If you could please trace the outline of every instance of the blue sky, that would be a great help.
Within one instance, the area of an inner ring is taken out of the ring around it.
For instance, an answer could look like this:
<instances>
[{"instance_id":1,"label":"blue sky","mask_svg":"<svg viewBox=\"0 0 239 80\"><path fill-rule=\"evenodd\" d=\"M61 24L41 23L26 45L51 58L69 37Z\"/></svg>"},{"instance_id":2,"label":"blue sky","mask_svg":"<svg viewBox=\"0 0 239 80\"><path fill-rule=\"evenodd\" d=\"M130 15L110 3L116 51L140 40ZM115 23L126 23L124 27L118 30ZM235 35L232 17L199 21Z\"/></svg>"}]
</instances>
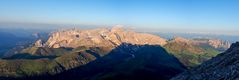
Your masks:
<instances>
[{"instance_id":1,"label":"blue sky","mask_svg":"<svg viewBox=\"0 0 239 80\"><path fill-rule=\"evenodd\" d=\"M233 34L237 35L239 31L239 0L0 0L0 22L14 22L33 23L68 24L77 24L100 25L114 25L119 24L123 25L132 26L136 28L140 28L142 27L157 31L161 31L163 30L167 31L198 32L215 32L225 34Z\"/></svg>"}]
</instances>

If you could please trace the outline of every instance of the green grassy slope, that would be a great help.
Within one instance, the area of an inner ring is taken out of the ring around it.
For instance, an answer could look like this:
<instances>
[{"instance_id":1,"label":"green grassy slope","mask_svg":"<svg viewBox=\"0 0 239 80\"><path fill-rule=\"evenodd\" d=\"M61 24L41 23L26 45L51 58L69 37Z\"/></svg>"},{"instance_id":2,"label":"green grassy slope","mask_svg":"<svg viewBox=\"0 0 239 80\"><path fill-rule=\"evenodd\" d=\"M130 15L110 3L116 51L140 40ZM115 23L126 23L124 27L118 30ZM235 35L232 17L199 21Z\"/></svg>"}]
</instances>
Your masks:
<instances>
[{"instance_id":1,"label":"green grassy slope","mask_svg":"<svg viewBox=\"0 0 239 80\"><path fill-rule=\"evenodd\" d=\"M218 51L215 49L209 46L196 46L191 44L176 42L170 42L163 47L171 54L178 58L183 64L189 68L194 67L211 58L217 55L218 53L219 55L219 51Z\"/></svg>"}]
</instances>

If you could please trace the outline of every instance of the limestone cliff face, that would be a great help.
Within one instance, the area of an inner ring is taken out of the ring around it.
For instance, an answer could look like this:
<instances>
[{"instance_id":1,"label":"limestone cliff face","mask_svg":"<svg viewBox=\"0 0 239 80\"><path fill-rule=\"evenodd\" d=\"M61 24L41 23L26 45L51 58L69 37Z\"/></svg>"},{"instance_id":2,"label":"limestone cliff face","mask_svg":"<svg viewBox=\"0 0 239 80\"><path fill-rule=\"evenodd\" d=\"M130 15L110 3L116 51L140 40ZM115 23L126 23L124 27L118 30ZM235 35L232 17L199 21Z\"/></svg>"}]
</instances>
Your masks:
<instances>
[{"instance_id":1,"label":"limestone cliff face","mask_svg":"<svg viewBox=\"0 0 239 80\"><path fill-rule=\"evenodd\" d=\"M44 45L45 46L52 48L66 47L75 48L79 46L113 46L111 47L117 46L123 43L127 43L143 45L146 44L160 45L164 45L167 43L165 39L161 38L158 36L153 35L144 33L137 33L133 31L122 29L124 28L116 27L111 28L113 29L108 29L102 28L98 29L86 30L75 29L59 31L55 32L52 33L47 41Z\"/></svg>"},{"instance_id":2,"label":"limestone cliff face","mask_svg":"<svg viewBox=\"0 0 239 80\"><path fill-rule=\"evenodd\" d=\"M41 39L40 39L36 41L34 45L34 46L39 47L43 47L43 43Z\"/></svg>"},{"instance_id":3,"label":"limestone cliff face","mask_svg":"<svg viewBox=\"0 0 239 80\"><path fill-rule=\"evenodd\" d=\"M208 61L207 61L201 65L192 69L188 71L186 71L179 75L173 78L172 80L238 80L239 78L239 72L238 68L239 64L239 58L238 60L239 54L239 42L232 44L230 48L226 51L225 52L220 54Z\"/></svg>"},{"instance_id":4,"label":"limestone cliff face","mask_svg":"<svg viewBox=\"0 0 239 80\"><path fill-rule=\"evenodd\" d=\"M214 48L219 50L220 51L224 51L230 47L231 43L229 42L217 39L187 39L180 37L176 37L171 40L172 41L180 43L183 43L190 44L198 46L210 46Z\"/></svg>"},{"instance_id":5,"label":"limestone cliff face","mask_svg":"<svg viewBox=\"0 0 239 80\"><path fill-rule=\"evenodd\" d=\"M213 40L208 40L208 43L214 47L217 48L229 48L230 47L230 43L229 42L225 42L221 40L215 39Z\"/></svg>"},{"instance_id":6,"label":"limestone cliff face","mask_svg":"<svg viewBox=\"0 0 239 80\"><path fill-rule=\"evenodd\" d=\"M216 49L220 52L224 52L225 51L230 47L231 43L229 42L217 39L205 39L203 40L195 40L194 39L193 44L203 46L208 46L208 45Z\"/></svg>"}]
</instances>

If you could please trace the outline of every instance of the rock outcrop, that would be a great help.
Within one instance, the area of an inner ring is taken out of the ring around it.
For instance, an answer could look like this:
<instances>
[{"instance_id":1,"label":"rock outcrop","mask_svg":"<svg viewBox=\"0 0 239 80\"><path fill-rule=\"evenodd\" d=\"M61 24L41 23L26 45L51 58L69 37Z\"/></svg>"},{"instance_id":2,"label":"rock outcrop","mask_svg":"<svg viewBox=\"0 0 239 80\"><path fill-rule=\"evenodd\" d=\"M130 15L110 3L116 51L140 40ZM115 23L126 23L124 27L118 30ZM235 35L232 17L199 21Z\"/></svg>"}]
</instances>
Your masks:
<instances>
[{"instance_id":1,"label":"rock outcrop","mask_svg":"<svg viewBox=\"0 0 239 80\"><path fill-rule=\"evenodd\" d=\"M79 46L113 46L111 47L117 46L123 43L128 43L142 45L146 44L159 45L164 45L166 44L166 40L157 36L149 34L143 33L137 33L129 30L125 30L122 28L118 27L114 27L111 29L105 29L105 28L89 30L82 30L76 29L66 30L55 32L52 33L50 37L44 45L51 48L67 47L71 48L75 48Z\"/></svg>"},{"instance_id":2,"label":"rock outcrop","mask_svg":"<svg viewBox=\"0 0 239 80\"><path fill-rule=\"evenodd\" d=\"M225 42L221 40L215 39L213 40L208 40L208 43L212 46L216 48L229 48L230 47L230 43L229 42Z\"/></svg>"},{"instance_id":3,"label":"rock outcrop","mask_svg":"<svg viewBox=\"0 0 239 80\"><path fill-rule=\"evenodd\" d=\"M191 44L198 46L210 46L221 51L224 51L230 47L231 43L230 42L217 39L202 39L204 38L200 39L187 39L180 37L176 37L174 38L170 41L180 42L184 43Z\"/></svg>"},{"instance_id":4,"label":"rock outcrop","mask_svg":"<svg viewBox=\"0 0 239 80\"><path fill-rule=\"evenodd\" d=\"M220 54L208 61L207 61L199 66L192 69L188 71L186 71L177 76L171 79L174 80L238 80L239 78L239 69L238 71L239 63L239 58L238 60L239 54L239 42L235 42L237 43L232 44L230 48L226 51L225 52Z\"/></svg>"},{"instance_id":5,"label":"rock outcrop","mask_svg":"<svg viewBox=\"0 0 239 80\"><path fill-rule=\"evenodd\" d=\"M221 52L223 52L229 48L231 44L230 42L217 39L193 39L193 44L196 45L206 46L210 46L216 49Z\"/></svg>"},{"instance_id":6,"label":"rock outcrop","mask_svg":"<svg viewBox=\"0 0 239 80\"><path fill-rule=\"evenodd\" d=\"M34 45L34 46L39 47L43 47L43 43L41 39L40 39L36 41Z\"/></svg>"}]
</instances>

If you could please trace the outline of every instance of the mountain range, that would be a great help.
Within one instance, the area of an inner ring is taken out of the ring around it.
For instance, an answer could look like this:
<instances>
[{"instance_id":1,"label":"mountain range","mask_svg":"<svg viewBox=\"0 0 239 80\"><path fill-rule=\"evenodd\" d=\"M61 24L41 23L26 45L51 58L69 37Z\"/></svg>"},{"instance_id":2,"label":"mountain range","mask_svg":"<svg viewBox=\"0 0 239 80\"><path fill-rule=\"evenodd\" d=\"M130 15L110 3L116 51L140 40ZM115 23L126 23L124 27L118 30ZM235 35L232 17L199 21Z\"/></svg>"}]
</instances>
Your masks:
<instances>
[{"instance_id":1,"label":"mountain range","mask_svg":"<svg viewBox=\"0 0 239 80\"><path fill-rule=\"evenodd\" d=\"M21 47L16 47L6 52L0 61L0 76L4 79L53 79L64 80L70 77L73 79L90 80L143 80L147 79L152 80L158 79L167 80L184 71L189 69L189 70L214 57L220 53L226 51L230 47L230 43L228 42L216 39L206 39L202 38L192 39L188 39L180 37L175 37L172 39L167 40L158 36L146 33L138 33L131 30L125 29L117 26L110 29L106 28L103 28L87 30L73 29L61 30L50 33L48 38L39 38L32 44Z\"/></svg>"}]
</instances>

